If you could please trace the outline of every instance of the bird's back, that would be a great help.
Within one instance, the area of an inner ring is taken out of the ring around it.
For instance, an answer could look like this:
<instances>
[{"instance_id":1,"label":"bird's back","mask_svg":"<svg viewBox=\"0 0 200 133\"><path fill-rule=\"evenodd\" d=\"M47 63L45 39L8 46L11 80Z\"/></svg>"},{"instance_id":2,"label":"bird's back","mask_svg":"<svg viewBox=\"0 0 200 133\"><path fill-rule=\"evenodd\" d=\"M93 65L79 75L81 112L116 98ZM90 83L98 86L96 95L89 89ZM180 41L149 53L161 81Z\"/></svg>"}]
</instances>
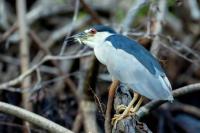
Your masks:
<instances>
[{"instance_id":1,"label":"bird's back","mask_svg":"<svg viewBox=\"0 0 200 133\"><path fill-rule=\"evenodd\" d=\"M152 99L173 100L173 98L171 92L171 86L162 68L158 62L146 49L136 42L124 36L116 34L109 36L106 40L104 46L107 47L102 50L95 50L100 53L104 54L107 63L103 63L107 66L109 73L116 79L119 80L123 83L127 84L132 90L137 92L142 95L150 99ZM114 47L109 47L112 45ZM108 50L104 51L106 50L105 49L110 49ZM98 54L97 57L98 59Z\"/></svg>"}]
</instances>

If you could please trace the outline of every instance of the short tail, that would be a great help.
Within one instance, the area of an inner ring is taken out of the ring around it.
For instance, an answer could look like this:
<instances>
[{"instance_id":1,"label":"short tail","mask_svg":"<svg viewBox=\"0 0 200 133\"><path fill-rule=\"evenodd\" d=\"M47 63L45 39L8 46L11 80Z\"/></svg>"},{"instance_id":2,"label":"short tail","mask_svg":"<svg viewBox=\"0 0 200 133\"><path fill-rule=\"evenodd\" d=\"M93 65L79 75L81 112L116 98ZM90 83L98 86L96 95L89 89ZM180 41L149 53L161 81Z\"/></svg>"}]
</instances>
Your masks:
<instances>
[{"instance_id":1,"label":"short tail","mask_svg":"<svg viewBox=\"0 0 200 133\"><path fill-rule=\"evenodd\" d=\"M168 92L169 90L169 94L170 93L168 98L165 100L171 101L169 102L173 102L174 98L172 94L172 88L170 83L167 77L165 76L162 77L162 78L164 82L164 84L162 81L162 84L165 89L167 89ZM166 88L166 87L167 87L168 88Z\"/></svg>"}]
</instances>

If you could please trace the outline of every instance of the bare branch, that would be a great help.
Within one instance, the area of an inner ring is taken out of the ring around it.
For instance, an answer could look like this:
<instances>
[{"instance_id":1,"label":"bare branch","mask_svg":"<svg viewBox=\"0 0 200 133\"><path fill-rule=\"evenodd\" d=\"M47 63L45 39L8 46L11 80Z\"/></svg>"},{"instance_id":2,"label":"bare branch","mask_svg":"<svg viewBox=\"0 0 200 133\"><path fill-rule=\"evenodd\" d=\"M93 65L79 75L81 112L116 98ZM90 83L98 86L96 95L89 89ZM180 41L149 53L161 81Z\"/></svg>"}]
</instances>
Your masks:
<instances>
[{"instance_id":1,"label":"bare branch","mask_svg":"<svg viewBox=\"0 0 200 133\"><path fill-rule=\"evenodd\" d=\"M82 112L79 111L74 121L72 131L76 133L78 133L82 126L83 120L83 116Z\"/></svg>"},{"instance_id":2,"label":"bare branch","mask_svg":"<svg viewBox=\"0 0 200 133\"><path fill-rule=\"evenodd\" d=\"M19 28L20 40L21 40L20 43L20 64L21 72L22 74L28 70L29 68L29 60L30 56L29 51L30 44L29 43L28 32L28 28L26 18L26 0L18 0L17 3L17 12ZM22 103L24 108L31 111L32 109L32 105L29 101L29 93L23 93L22 96ZM21 83L22 89L29 88L31 83L30 81L30 77L28 77ZM24 132L26 133L27 131L30 132L29 123L25 121L24 124L26 125L27 129L28 130Z\"/></svg>"},{"instance_id":3,"label":"bare branch","mask_svg":"<svg viewBox=\"0 0 200 133\"><path fill-rule=\"evenodd\" d=\"M69 37L70 33L71 35L72 29L73 28L78 16L79 8L79 0L76 0L75 9L73 17L71 24L71 27L68 32L66 36L67 37ZM64 52L66 45L64 42L61 49L59 56L60 54L61 56L65 53Z\"/></svg>"},{"instance_id":4,"label":"bare branch","mask_svg":"<svg viewBox=\"0 0 200 133\"><path fill-rule=\"evenodd\" d=\"M165 0L160 0L158 4L158 9L156 11L156 19L157 20L153 21L153 26L152 24L153 28L152 27L153 31L153 35L155 35L155 38L153 39L152 46L150 50L152 54L156 57L157 57L160 49L160 37L158 36L162 31L163 24L166 13L167 7L167 3L166 5L167 1Z\"/></svg>"},{"instance_id":5,"label":"bare branch","mask_svg":"<svg viewBox=\"0 0 200 133\"><path fill-rule=\"evenodd\" d=\"M200 109L199 108L192 105L180 103L181 102L174 102L172 106L170 106L170 111L179 111L189 114L193 116L197 116L195 117L200 118Z\"/></svg>"},{"instance_id":6,"label":"bare branch","mask_svg":"<svg viewBox=\"0 0 200 133\"><path fill-rule=\"evenodd\" d=\"M18 77L12 80L5 83L0 84L0 89L9 88L7 87L13 86L21 82L29 75L34 71L41 65L45 62L51 60L66 60L78 58L85 56L88 56L92 54L92 52L87 52L87 53L75 55L67 56L54 56L48 55L43 58L39 63L35 65L31 68L22 74Z\"/></svg>"},{"instance_id":7,"label":"bare branch","mask_svg":"<svg viewBox=\"0 0 200 133\"><path fill-rule=\"evenodd\" d=\"M153 110L154 109L155 109L164 103L168 101L164 101L160 100L158 101L152 101L140 108L141 109L137 112L137 116L140 118L141 118L146 115L150 113L149 112ZM195 83L197 84L193 84L189 85L176 89L173 91L173 95L174 97L178 97L192 92L200 91L200 83Z\"/></svg>"},{"instance_id":8,"label":"bare branch","mask_svg":"<svg viewBox=\"0 0 200 133\"><path fill-rule=\"evenodd\" d=\"M2 102L0 102L0 111L7 114L13 115L29 122L32 123L37 126L47 130L48 131L54 133L71 133L73 132L69 130L49 120L36 114L23 109L19 107Z\"/></svg>"},{"instance_id":9,"label":"bare branch","mask_svg":"<svg viewBox=\"0 0 200 133\"><path fill-rule=\"evenodd\" d=\"M4 41L14 32L18 29L18 27L17 22L15 23L0 37L0 43Z\"/></svg>"},{"instance_id":10,"label":"bare branch","mask_svg":"<svg viewBox=\"0 0 200 133\"><path fill-rule=\"evenodd\" d=\"M72 23L67 24L60 28L55 30L55 31L52 32L52 33L47 40L44 45L44 46L48 48L52 47L52 46L54 43L55 42L65 36L67 36L65 35L69 32L68 31L72 30L70 31L77 29L89 21L90 21L91 18L87 16L81 19L82 20L77 20L76 23L73 24L73 28L71 24Z\"/></svg>"},{"instance_id":11,"label":"bare branch","mask_svg":"<svg viewBox=\"0 0 200 133\"><path fill-rule=\"evenodd\" d=\"M136 2L134 2L132 6L129 10L125 18L122 23L122 28L124 32L125 35L127 32L128 32L131 25L134 20L136 15L141 7L148 1L146 0L136 0Z\"/></svg>"},{"instance_id":12,"label":"bare branch","mask_svg":"<svg viewBox=\"0 0 200 133\"><path fill-rule=\"evenodd\" d=\"M80 2L85 10L92 16L93 20L97 23L101 23L101 21L97 13L93 11L91 7L87 5L87 2L86 4L84 0L80 0Z\"/></svg>"},{"instance_id":13,"label":"bare branch","mask_svg":"<svg viewBox=\"0 0 200 133\"><path fill-rule=\"evenodd\" d=\"M98 74L99 67L99 63L95 57L93 56L89 58L88 57L87 61L82 59L80 62L81 62L81 65L80 70L85 72L79 77L79 84L78 86L79 90L79 94L82 94L82 98L83 97L80 105L79 106L80 110L82 111L84 128L85 132L99 133L98 132L98 125L96 121L96 112L97 108L95 102L94 103L94 98L91 90L96 87L97 78Z\"/></svg>"},{"instance_id":14,"label":"bare branch","mask_svg":"<svg viewBox=\"0 0 200 133\"><path fill-rule=\"evenodd\" d=\"M200 9L199 9L197 0L189 0L185 2L189 3L188 4L189 9L192 17L193 19L198 20L200 19Z\"/></svg>"},{"instance_id":15,"label":"bare branch","mask_svg":"<svg viewBox=\"0 0 200 133\"><path fill-rule=\"evenodd\" d=\"M96 105L93 101L89 101L83 100L80 105L81 107L82 114L84 119L84 124L85 132L88 133L98 133L98 129L97 131L98 127L96 121L96 109L97 111Z\"/></svg>"},{"instance_id":16,"label":"bare branch","mask_svg":"<svg viewBox=\"0 0 200 133\"><path fill-rule=\"evenodd\" d=\"M134 115L132 116L128 116L125 118L121 120L117 123L117 125L112 127L112 133L123 133L121 132L128 133L152 133L145 123L140 122L136 119ZM116 92L115 93L114 105L114 109L117 115L119 115L121 111L120 112L118 108L121 104L122 105L128 106L128 105L132 99L132 93L128 91L128 87L122 84L120 85L119 85Z\"/></svg>"}]
</instances>

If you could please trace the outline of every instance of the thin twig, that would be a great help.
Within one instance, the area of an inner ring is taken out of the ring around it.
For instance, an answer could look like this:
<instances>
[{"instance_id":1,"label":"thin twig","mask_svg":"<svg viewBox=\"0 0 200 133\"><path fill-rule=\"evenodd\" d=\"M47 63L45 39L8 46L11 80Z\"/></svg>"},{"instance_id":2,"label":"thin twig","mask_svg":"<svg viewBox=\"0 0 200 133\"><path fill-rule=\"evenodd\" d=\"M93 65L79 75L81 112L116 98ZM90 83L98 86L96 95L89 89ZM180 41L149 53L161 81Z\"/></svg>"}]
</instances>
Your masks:
<instances>
[{"instance_id":1,"label":"thin twig","mask_svg":"<svg viewBox=\"0 0 200 133\"><path fill-rule=\"evenodd\" d=\"M160 39L159 34L162 33L163 25L164 20L167 12L166 13L167 9L167 0L162 0L158 2L158 9L156 9L156 16L155 20L152 21L152 34L155 35L155 38L153 39L152 46L150 50L152 54L156 57L158 57L158 56L160 49Z\"/></svg>"},{"instance_id":2,"label":"thin twig","mask_svg":"<svg viewBox=\"0 0 200 133\"><path fill-rule=\"evenodd\" d=\"M91 87L92 94L93 92L94 98L95 100L97 105L99 106L101 114L102 114L105 119L104 111L105 112L102 106L102 104L100 100L96 94L95 95L94 89L93 91Z\"/></svg>"},{"instance_id":3,"label":"thin twig","mask_svg":"<svg viewBox=\"0 0 200 133\"><path fill-rule=\"evenodd\" d=\"M34 87L26 88L28 89L24 90L20 88L8 87L10 88L4 88L0 89L0 90L4 90L12 92L25 93L33 93L40 90L41 89L52 83L56 82L57 81L63 80L67 78L68 78L73 75L77 75L78 73L79 72L75 72L61 76L48 80L41 82L37 82L35 86L34 84Z\"/></svg>"},{"instance_id":4,"label":"thin twig","mask_svg":"<svg viewBox=\"0 0 200 133\"><path fill-rule=\"evenodd\" d=\"M101 23L102 23L97 13L94 11L92 9L89 5L86 4L84 0L80 0L80 2L85 10L93 17L93 19L95 22L100 24Z\"/></svg>"},{"instance_id":5,"label":"thin twig","mask_svg":"<svg viewBox=\"0 0 200 133\"><path fill-rule=\"evenodd\" d=\"M195 65L199 66L199 62L198 64L199 60L198 58L198 62L195 60L188 58L188 57L177 50L175 49L177 48L173 48L164 43L160 41L160 44L166 48L180 57L191 63L195 64ZM195 53L191 53L192 55Z\"/></svg>"},{"instance_id":6,"label":"thin twig","mask_svg":"<svg viewBox=\"0 0 200 133\"><path fill-rule=\"evenodd\" d=\"M60 13L64 13L71 12L73 9L73 7L66 7L66 5L56 5L53 3L52 5L51 2L47 2L50 3L49 6L47 3L46 5L41 2L42 4L37 4L39 5L35 7L26 14L26 23L27 21L28 25L30 25L35 22L40 18L46 17L48 16L55 15ZM15 22L0 38L0 42L1 42L5 41L8 37L18 29L18 22ZM41 1L37 2L39 3Z\"/></svg>"},{"instance_id":7,"label":"thin twig","mask_svg":"<svg viewBox=\"0 0 200 133\"><path fill-rule=\"evenodd\" d=\"M41 50L43 50L45 54L50 55L51 55L51 53L48 48L47 48L43 45L41 44L44 44L41 40L33 30L32 30L28 33L30 33L30 35L35 42ZM74 94L77 100L78 102L79 100L80 99L78 94L76 90L76 87L72 80L69 78L65 78L64 81L68 86L73 94ZM65 75L63 71L60 67L58 63L59 62L54 61L56 60L51 60L52 64L58 69L58 73L60 77L61 76Z\"/></svg>"},{"instance_id":8,"label":"thin twig","mask_svg":"<svg viewBox=\"0 0 200 133\"><path fill-rule=\"evenodd\" d=\"M76 21L76 24L75 22L72 28L71 25L72 27L71 23L65 25L58 29L57 29L51 33L51 34L48 38L46 42L44 44L45 47L50 49L56 41L60 39L65 36L66 36L66 35L71 28L71 31L75 30L82 26L83 25L84 25L91 21L91 17L85 16L87 17L81 18L81 19Z\"/></svg>"},{"instance_id":9,"label":"thin twig","mask_svg":"<svg viewBox=\"0 0 200 133\"><path fill-rule=\"evenodd\" d=\"M87 53L75 55L67 56L54 56L48 55L43 58L39 63L35 65L31 68L22 74L18 77L10 81L0 84L0 89L7 88L11 86L13 86L21 82L29 75L33 72L41 65L45 62L51 60L66 60L78 58L91 55L94 52L87 52Z\"/></svg>"},{"instance_id":10,"label":"thin twig","mask_svg":"<svg viewBox=\"0 0 200 133\"><path fill-rule=\"evenodd\" d=\"M45 54L50 54L50 51L45 47L44 47L43 43L40 38L39 38L35 32L35 31L30 29L29 32L29 34L32 39L38 46Z\"/></svg>"},{"instance_id":11,"label":"thin twig","mask_svg":"<svg viewBox=\"0 0 200 133\"><path fill-rule=\"evenodd\" d=\"M129 10L126 16L123 20L122 25L122 29L124 34L128 34L126 33L128 32L130 27L131 27L132 22L134 21L135 17L139 10L147 1L148 0L136 0L133 4L131 8Z\"/></svg>"},{"instance_id":12,"label":"thin twig","mask_svg":"<svg viewBox=\"0 0 200 133\"><path fill-rule=\"evenodd\" d=\"M10 35L18 29L18 25L17 22L15 23L0 37L0 42L2 42L6 40Z\"/></svg>"},{"instance_id":13,"label":"thin twig","mask_svg":"<svg viewBox=\"0 0 200 133\"><path fill-rule=\"evenodd\" d=\"M71 23L71 27L68 32L66 36L66 38L68 38L72 31L72 29L74 26L76 20L77 20L79 9L79 0L76 0L75 8L73 18ZM65 43L63 43L61 50L59 55L63 55L65 48L67 44Z\"/></svg>"}]
</instances>

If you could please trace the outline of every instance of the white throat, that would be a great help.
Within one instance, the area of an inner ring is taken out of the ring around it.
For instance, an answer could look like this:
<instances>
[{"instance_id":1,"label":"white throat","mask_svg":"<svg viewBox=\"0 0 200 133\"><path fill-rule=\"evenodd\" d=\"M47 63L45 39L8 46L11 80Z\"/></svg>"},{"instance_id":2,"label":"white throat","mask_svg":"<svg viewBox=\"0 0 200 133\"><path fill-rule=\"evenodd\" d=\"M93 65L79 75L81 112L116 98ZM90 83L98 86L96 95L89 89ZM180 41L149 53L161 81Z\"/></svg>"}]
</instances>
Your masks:
<instances>
[{"instance_id":1,"label":"white throat","mask_svg":"<svg viewBox=\"0 0 200 133\"><path fill-rule=\"evenodd\" d=\"M112 35L112 33L106 32L97 32L94 36L90 37L86 40L83 41L83 43L84 43L90 47L94 48L95 47L96 47L102 44L106 39L108 37L111 35Z\"/></svg>"}]
</instances>

